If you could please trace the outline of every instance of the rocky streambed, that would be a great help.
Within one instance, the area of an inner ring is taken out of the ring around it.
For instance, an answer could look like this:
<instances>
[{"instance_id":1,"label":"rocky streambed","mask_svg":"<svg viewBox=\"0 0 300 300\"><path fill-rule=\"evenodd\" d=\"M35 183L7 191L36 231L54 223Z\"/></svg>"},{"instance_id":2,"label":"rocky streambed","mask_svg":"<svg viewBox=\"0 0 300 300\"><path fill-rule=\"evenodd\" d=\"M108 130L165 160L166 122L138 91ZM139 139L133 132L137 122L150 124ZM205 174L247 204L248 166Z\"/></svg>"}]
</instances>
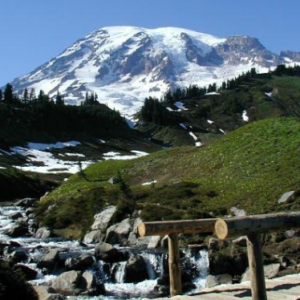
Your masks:
<instances>
[{"instance_id":1,"label":"rocky streambed","mask_svg":"<svg viewBox=\"0 0 300 300\"><path fill-rule=\"evenodd\" d=\"M168 295L168 287L169 281L167 257L167 249L163 247L165 243L157 238L139 239L136 234L136 227L140 221L138 218L133 222L126 219L119 223L108 227L114 208L110 207L105 211L95 216L95 222L82 241L54 237L48 228L39 228L34 219L34 213L35 199L24 199L12 205L0 207L0 253L2 260L7 261L13 270L18 270L24 274L28 282L35 287L41 298L48 299L63 299L67 297L74 297L71 299L101 299L150 298ZM181 261L183 268L183 275L184 291L188 293L203 288L208 274L208 259L207 250L185 250L181 252Z\"/></svg>"}]
</instances>

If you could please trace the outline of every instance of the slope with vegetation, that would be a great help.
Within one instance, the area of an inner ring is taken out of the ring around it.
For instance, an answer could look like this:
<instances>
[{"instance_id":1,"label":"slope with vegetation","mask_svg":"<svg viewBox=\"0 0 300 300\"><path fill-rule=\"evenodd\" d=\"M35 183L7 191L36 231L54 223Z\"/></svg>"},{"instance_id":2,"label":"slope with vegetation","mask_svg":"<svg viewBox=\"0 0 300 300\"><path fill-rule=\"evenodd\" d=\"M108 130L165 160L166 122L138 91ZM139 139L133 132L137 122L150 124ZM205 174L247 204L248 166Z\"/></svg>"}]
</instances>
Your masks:
<instances>
[{"instance_id":1,"label":"slope with vegetation","mask_svg":"<svg viewBox=\"0 0 300 300\"><path fill-rule=\"evenodd\" d=\"M182 147L156 152L148 156L131 161L108 161L95 164L89 167L82 173L73 176L41 201L38 212L40 220L46 225L56 229L58 233L71 236L80 236L91 224L93 220L93 215L109 204L114 204L118 206L114 221L135 210L143 210L141 215L144 220L162 220L199 218L212 216L220 216L228 214L233 206L244 209L249 213L260 213L287 210L300 210L300 198L296 197L292 203L284 204L278 204L278 198L285 192L291 190L299 191L300 174L299 170L300 132L300 124L295 118L272 118L252 123L243 127L204 147ZM107 181L113 177L117 178L116 184L111 184ZM149 185L142 185L147 182L153 182Z\"/></svg>"},{"instance_id":2,"label":"slope with vegetation","mask_svg":"<svg viewBox=\"0 0 300 300\"><path fill-rule=\"evenodd\" d=\"M206 88L202 88L197 86L191 86L184 89L178 89L172 92L170 90L159 103L156 99L150 98L146 99L143 107L139 116L141 120L139 124L139 129L147 134L153 139L172 146L191 145L195 143L194 139L189 135L190 131L194 133L202 143L206 144L218 138L224 134L254 121L272 117L289 116L296 117L300 116L299 96L300 76L300 67L292 67L278 66L275 71L265 74L257 74L255 69L234 79L224 82L219 89L214 83ZM178 103L185 108L178 109ZM186 128L181 125L184 124Z\"/></svg>"}]
</instances>

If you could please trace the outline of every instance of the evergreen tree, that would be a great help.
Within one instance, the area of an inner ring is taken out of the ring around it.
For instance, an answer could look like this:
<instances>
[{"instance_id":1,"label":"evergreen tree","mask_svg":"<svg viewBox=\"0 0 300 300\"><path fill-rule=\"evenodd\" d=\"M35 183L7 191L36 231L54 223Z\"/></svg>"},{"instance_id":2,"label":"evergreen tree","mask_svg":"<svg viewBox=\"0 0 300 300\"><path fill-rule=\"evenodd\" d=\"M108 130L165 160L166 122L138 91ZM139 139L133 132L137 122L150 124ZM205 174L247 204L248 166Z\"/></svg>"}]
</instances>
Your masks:
<instances>
[{"instance_id":1,"label":"evergreen tree","mask_svg":"<svg viewBox=\"0 0 300 300\"><path fill-rule=\"evenodd\" d=\"M27 88L24 89L23 97L23 101L26 105L27 104L29 100L29 96Z\"/></svg>"},{"instance_id":2,"label":"evergreen tree","mask_svg":"<svg viewBox=\"0 0 300 300\"><path fill-rule=\"evenodd\" d=\"M64 106L64 101L63 96L58 92L60 91L57 91L56 100L55 104L58 106Z\"/></svg>"},{"instance_id":3,"label":"evergreen tree","mask_svg":"<svg viewBox=\"0 0 300 300\"><path fill-rule=\"evenodd\" d=\"M5 88L4 93L4 101L8 104L14 103L13 102L14 98L13 93L13 89L12 85L8 83Z\"/></svg>"},{"instance_id":4,"label":"evergreen tree","mask_svg":"<svg viewBox=\"0 0 300 300\"><path fill-rule=\"evenodd\" d=\"M3 93L1 88L0 90L0 101L2 101L3 97Z\"/></svg>"}]
</instances>

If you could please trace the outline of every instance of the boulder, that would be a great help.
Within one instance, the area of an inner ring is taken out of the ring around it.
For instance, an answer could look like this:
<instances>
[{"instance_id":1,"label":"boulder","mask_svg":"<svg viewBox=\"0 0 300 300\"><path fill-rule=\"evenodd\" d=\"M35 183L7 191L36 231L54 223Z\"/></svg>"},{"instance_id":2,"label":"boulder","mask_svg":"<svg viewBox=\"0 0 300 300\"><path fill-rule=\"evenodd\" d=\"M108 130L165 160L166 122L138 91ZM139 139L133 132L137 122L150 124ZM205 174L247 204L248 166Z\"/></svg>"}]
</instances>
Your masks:
<instances>
[{"instance_id":1,"label":"boulder","mask_svg":"<svg viewBox=\"0 0 300 300\"><path fill-rule=\"evenodd\" d=\"M42 269L45 268L49 270L53 270L56 264L58 263L59 259L59 254L60 250L58 249L50 249L40 260L37 265L38 267Z\"/></svg>"},{"instance_id":2,"label":"boulder","mask_svg":"<svg viewBox=\"0 0 300 300\"><path fill-rule=\"evenodd\" d=\"M15 206L26 207L31 207L35 205L35 203L39 200L35 198L25 198L23 199L22 199L18 201L14 204Z\"/></svg>"},{"instance_id":3,"label":"boulder","mask_svg":"<svg viewBox=\"0 0 300 300\"><path fill-rule=\"evenodd\" d=\"M24 222L19 222L15 224L10 228L6 231L6 234L12 237L20 237L26 235L28 232L28 228L26 223Z\"/></svg>"},{"instance_id":4,"label":"boulder","mask_svg":"<svg viewBox=\"0 0 300 300\"><path fill-rule=\"evenodd\" d=\"M92 226L91 227L92 230L100 230L103 232L106 230L116 210L116 206L110 206L108 207L100 213L95 215L94 218L95 220Z\"/></svg>"},{"instance_id":5,"label":"boulder","mask_svg":"<svg viewBox=\"0 0 300 300\"><path fill-rule=\"evenodd\" d=\"M80 285L81 278L82 276L80 271L70 271L63 273L53 280L52 287L59 293L63 295L77 295L84 291L79 287Z\"/></svg>"},{"instance_id":6,"label":"boulder","mask_svg":"<svg viewBox=\"0 0 300 300\"><path fill-rule=\"evenodd\" d=\"M149 249L154 249L158 247L159 247L161 238L160 236L151 236L151 238L147 247Z\"/></svg>"},{"instance_id":7,"label":"boulder","mask_svg":"<svg viewBox=\"0 0 300 300\"><path fill-rule=\"evenodd\" d=\"M8 259L13 262L16 263L23 261L25 261L28 257L26 250L22 249L18 249L12 252L8 255Z\"/></svg>"},{"instance_id":8,"label":"boulder","mask_svg":"<svg viewBox=\"0 0 300 300\"><path fill-rule=\"evenodd\" d=\"M223 274L215 276L211 275L207 276L205 284L205 287L210 288L218 285L225 284L232 284L232 276L228 274Z\"/></svg>"},{"instance_id":9,"label":"boulder","mask_svg":"<svg viewBox=\"0 0 300 300\"><path fill-rule=\"evenodd\" d=\"M105 242L113 244L118 244L123 242L126 241L132 228L131 224L130 223L130 219L128 218L126 219L125 219L121 222L114 225L108 228L106 234Z\"/></svg>"},{"instance_id":10,"label":"boulder","mask_svg":"<svg viewBox=\"0 0 300 300\"><path fill-rule=\"evenodd\" d=\"M280 268L280 264L278 263L275 264L265 265L264 268L264 274L266 278L271 279L277 276ZM250 272L249 267L245 272L242 277L241 282L248 281L250 281Z\"/></svg>"},{"instance_id":11,"label":"boulder","mask_svg":"<svg viewBox=\"0 0 300 300\"><path fill-rule=\"evenodd\" d=\"M88 268L93 265L95 261L93 256L86 254L84 254L77 257L69 258L65 261L65 267L69 270L84 270Z\"/></svg>"},{"instance_id":12,"label":"boulder","mask_svg":"<svg viewBox=\"0 0 300 300\"><path fill-rule=\"evenodd\" d=\"M11 214L10 213L9 217L14 220L16 220L22 218L23 216L21 212L15 212Z\"/></svg>"},{"instance_id":13,"label":"boulder","mask_svg":"<svg viewBox=\"0 0 300 300\"><path fill-rule=\"evenodd\" d=\"M15 265L14 265L13 269L16 270L20 270L24 275L26 280L34 280L36 277L38 273L37 271L25 265L21 264L17 264Z\"/></svg>"},{"instance_id":14,"label":"boulder","mask_svg":"<svg viewBox=\"0 0 300 300\"><path fill-rule=\"evenodd\" d=\"M81 288L85 289L84 290L84 292L80 294L85 295L94 296L105 293L105 289L104 284L100 284L96 282L95 275L90 272L87 271L82 274L81 284Z\"/></svg>"},{"instance_id":15,"label":"boulder","mask_svg":"<svg viewBox=\"0 0 300 300\"><path fill-rule=\"evenodd\" d=\"M295 197L295 191L290 191L285 193L280 197L280 199L278 201L279 204L287 202L294 199Z\"/></svg>"},{"instance_id":16,"label":"boulder","mask_svg":"<svg viewBox=\"0 0 300 300\"><path fill-rule=\"evenodd\" d=\"M105 234L100 230L94 230L92 231L87 233L84 237L83 242L87 244L96 243L102 242L105 238Z\"/></svg>"},{"instance_id":17,"label":"boulder","mask_svg":"<svg viewBox=\"0 0 300 300\"><path fill-rule=\"evenodd\" d=\"M126 264L125 269L125 282L128 283L135 283L143 281L150 278L149 277L147 270L147 265L143 257L139 256L131 256Z\"/></svg>"},{"instance_id":18,"label":"boulder","mask_svg":"<svg viewBox=\"0 0 300 300\"><path fill-rule=\"evenodd\" d=\"M230 208L230 212L231 212L233 216L240 217L246 216L246 214L245 210L237 208L238 207L232 207Z\"/></svg>"},{"instance_id":19,"label":"boulder","mask_svg":"<svg viewBox=\"0 0 300 300\"><path fill-rule=\"evenodd\" d=\"M46 239L52 236L52 235L51 231L47 228L46 227L42 227L38 229L34 235L35 238L44 239Z\"/></svg>"},{"instance_id":20,"label":"boulder","mask_svg":"<svg viewBox=\"0 0 300 300\"><path fill-rule=\"evenodd\" d=\"M98 244L95 249L95 257L106 262L111 263L127 260L127 256L122 252L113 247L112 245L104 242L102 242Z\"/></svg>"},{"instance_id":21,"label":"boulder","mask_svg":"<svg viewBox=\"0 0 300 300\"><path fill-rule=\"evenodd\" d=\"M133 229L133 233L138 234L138 226L143 222L141 218L137 218L134 220Z\"/></svg>"},{"instance_id":22,"label":"boulder","mask_svg":"<svg viewBox=\"0 0 300 300\"><path fill-rule=\"evenodd\" d=\"M44 286L33 286L34 289L38 295L39 299L40 300L63 300L67 299L65 297L61 295L56 293L54 289L52 287Z\"/></svg>"},{"instance_id":23,"label":"boulder","mask_svg":"<svg viewBox=\"0 0 300 300\"><path fill-rule=\"evenodd\" d=\"M138 243L138 239L135 233L133 232L132 231L129 235L128 240L129 245L136 245Z\"/></svg>"}]
</instances>

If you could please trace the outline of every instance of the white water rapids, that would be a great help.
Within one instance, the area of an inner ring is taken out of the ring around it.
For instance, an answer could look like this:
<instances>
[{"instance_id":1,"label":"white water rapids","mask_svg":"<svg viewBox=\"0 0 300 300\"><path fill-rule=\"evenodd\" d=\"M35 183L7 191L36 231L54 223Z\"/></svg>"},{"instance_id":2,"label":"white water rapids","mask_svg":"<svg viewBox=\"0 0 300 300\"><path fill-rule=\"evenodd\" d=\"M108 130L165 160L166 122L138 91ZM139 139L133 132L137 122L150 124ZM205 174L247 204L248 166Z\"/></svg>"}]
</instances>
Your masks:
<instances>
[{"instance_id":1,"label":"white water rapids","mask_svg":"<svg viewBox=\"0 0 300 300\"><path fill-rule=\"evenodd\" d=\"M142 256L147 265L147 271L149 279L138 283L124 283L126 268L126 261L110 264L110 271L114 278L112 281L112 276L108 276L105 270L105 263L102 261L98 261L88 270L94 273L99 280L105 284L106 296L77 296L76 299L81 300L86 299L90 300L121 299L136 299L157 297L158 294L156 288L158 281L164 274L166 266L166 260L167 254L164 252L148 251L140 251L138 254ZM50 285L54 278L66 270L61 269L52 274L44 275L42 271L37 268L37 262L46 252L50 248L57 248L62 249L63 255L68 256L76 255L86 253L94 255L95 245L84 246L75 240L69 240L58 238L39 239L35 238L30 234L27 236L16 238L9 237L5 232L14 225L15 221L9 216L13 213L20 212L26 219L25 209L21 207L9 206L5 207L0 207L0 244L3 243L17 242L22 246L18 249L23 249L28 253L28 258L20 263L37 270L38 274L36 279L30 282L35 285ZM208 255L204 249L193 254L187 249L185 256L193 266L194 272L196 274L193 278L193 282L196 287L197 292L204 287L206 278L208 274ZM126 247L123 251L136 251Z\"/></svg>"}]
</instances>

